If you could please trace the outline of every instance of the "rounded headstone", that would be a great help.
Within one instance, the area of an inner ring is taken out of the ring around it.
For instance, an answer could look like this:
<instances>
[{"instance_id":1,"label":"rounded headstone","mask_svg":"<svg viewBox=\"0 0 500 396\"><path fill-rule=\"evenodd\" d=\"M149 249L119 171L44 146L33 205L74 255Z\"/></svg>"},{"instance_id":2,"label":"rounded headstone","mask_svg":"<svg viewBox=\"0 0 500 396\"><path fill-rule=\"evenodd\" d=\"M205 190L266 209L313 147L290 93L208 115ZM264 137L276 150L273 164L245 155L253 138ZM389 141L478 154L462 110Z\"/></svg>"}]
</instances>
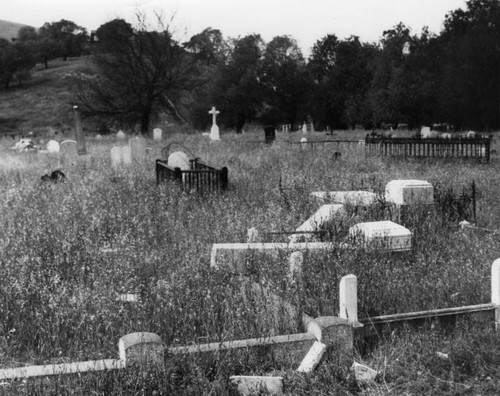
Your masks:
<instances>
[{"instance_id":1,"label":"rounded headstone","mask_svg":"<svg viewBox=\"0 0 500 396\"><path fill-rule=\"evenodd\" d=\"M126 135L125 134L122 130L119 130L117 133L117 138L121 139L125 139Z\"/></svg>"},{"instance_id":2,"label":"rounded headstone","mask_svg":"<svg viewBox=\"0 0 500 396\"><path fill-rule=\"evenodd\" d=\"M60 149L60 146L58 142L54 140L50 140L47 144L46 148L49 153L59 153Z\"/></svg>"},{"instance_id":3,"label":"rounded headstone","mask_svg":"<svg viewBox=\"0 0 500 396\"><path fill-rule=\"evenodd\" d=\"M96 134L95 139L98 140L102 140L102 135L98 134Z\"/></svg>"},{"instance_id":4,"label":"rounded headstone","mask_svg":"<svg viewBox=\"0 0 500 396\"><path fill-rule=\"evenodd\" d=\"M175 168L179 168L182 170L190 170L190 164L188 156L183 152L179 151L177 151L169 155L167 163L169 167Z\"/></svg>"},{"instance_id":5,"label":"rounded headstone","mask_svg":"<svg viewBox=\"0 0 500 396\"><path fill-rule=\"evenodd\" d=\"M160 128L155 128L153 131L153 137L154 141L161 141L162 139L162 129Z\"/></svg>"},{"instance_id":6,"label":"rounded headstone","mask_svg":"<svg viewBox=\"0 0 500 396\"><path fill-rule=\"evenodd\" d=\"M476 132L472 131L469 131L466 133L466 137L470 139L471 139L476 137Z\"/></svg>"}]
</instances>

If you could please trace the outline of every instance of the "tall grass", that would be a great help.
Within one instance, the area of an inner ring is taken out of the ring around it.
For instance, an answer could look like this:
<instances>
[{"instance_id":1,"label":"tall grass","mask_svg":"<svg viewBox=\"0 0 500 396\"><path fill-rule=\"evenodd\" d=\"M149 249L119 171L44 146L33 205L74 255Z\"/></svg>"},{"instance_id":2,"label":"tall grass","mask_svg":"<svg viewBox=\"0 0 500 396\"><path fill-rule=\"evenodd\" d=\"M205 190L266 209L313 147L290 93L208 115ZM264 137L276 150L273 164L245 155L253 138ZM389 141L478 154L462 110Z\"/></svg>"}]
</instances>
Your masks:
<instances>
[{"instance_id":1,"label":"tall grass","mask_svg":"<svg viewBox=\"0 0 500 396\"><path fill-rule=\"evenodd\" d=\"M249 142L263 137L251 133L243 136L225 135L219 144L194 135L175 135L163 144L148 142L152 150L146 165L112 171L108 152L116 142L111 138L87 142L93 160L90 165L63 169L68 179L62 184L42 184L39 177L58 166L54 160L39 154L1 152L0 191L0 346L1 367L114 357L117 353L118 338L133 331L157 332L168 345L183 345L301 331L293 320L283 318L276 323L269 307L242 295L240 286L227 272L210 270L210 248L212 243L245 242L247 228L257 227L267 240L286 241L286 236L266 235L270 231L292 231L319 208L309 197L310 191L370 189L382 195L385 184L392 179L421 179L456 187L475 180L479 193L478 224L492 229L499 223L500 213L497 205L499 164L495 157L490 165L443 161L389 160L365 156L359 146L342 147L342 160L332 159L332 150L304 151L292 150L285 144L266 145ZM361 249L338 249L322 254L305 254L303 279L296 290L285 281L288 263L287 254L250 256L253 278L290 300L311 316L337 315L339 278L350 273L358 275L360 316L384 314L488 302L490 291L490 265L498 256L500 244L497 235L463 233L456 224L444 224L437 208L427 207L408 210L403 224L414 233L414 247L411 252L384 254ZM166 378L136 378L130 373L97 374L84 377L81 393L93 389L103 394L115 387L126 393L140 392L141 387L167 394L197 394L193 389L206 394L224 394L227 390L227 376L220 367L212 368L212 374L196 371L196 359L175 363ZM182 192L174 185L155 186L154 159L159 158L161 148L172 141L180 142L209 164L229 167L230 191L208 196ZM349 227L359 222L387 219L393 215L386 208L376 205L365 210L351 208L329 228L334 241L344 241ZM353 391L352 384L321 371L316 379L343 392ZM64 387L81 382L61 379L47 385L51 392L67 393ZM140 293L140 302L133 305L116 300L119 293ZM42 394L45 385L37 379L26 388ZM302 379L289 378L300 390L311 385ZM259 372L263 368L245 366L245 370ZM280 141L298 137L279 135Z\"/></svg>"}]
</instances>

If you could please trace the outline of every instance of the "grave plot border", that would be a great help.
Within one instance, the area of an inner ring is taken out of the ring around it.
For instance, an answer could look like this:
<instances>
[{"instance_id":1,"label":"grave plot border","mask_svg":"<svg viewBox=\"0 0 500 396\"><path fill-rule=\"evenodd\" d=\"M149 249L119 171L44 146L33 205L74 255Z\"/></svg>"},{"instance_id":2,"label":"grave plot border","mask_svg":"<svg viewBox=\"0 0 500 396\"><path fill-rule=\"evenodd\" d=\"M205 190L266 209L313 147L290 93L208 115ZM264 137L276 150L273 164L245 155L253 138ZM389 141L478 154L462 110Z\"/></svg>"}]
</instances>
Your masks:
<instances>
[{"instance_id":1,"label":"grave plot border","mask_svg":"<svg viewBox=\"0 0 500 396\"><path fill-rule=\"evenodd\" d=\"M176 182L184 189L189 191L194 190L201 192L210 191L225 191L228 187L228 168L224 167L219 170L202 162L197 159L190 160L190 170L182 170L179 168L173 168L167 165L167 161L159 159L156 162L156 176L158 185L170 180Z\"/></svg>"},{"instance_id":2,"label":"grave plot border","mask_svg":"<svg viewBox=\"0 0 500 396\"><path fill-rule=\"evenodd\" d=\"M483 161L490 164L490 156L492 136L487 137L467 138L454 138L450 139L436 138L423 139L403 138L365 137L365 153L371 155L376 155L405 158L442 158L469 159Z\"/></svg>"}]
</instances>

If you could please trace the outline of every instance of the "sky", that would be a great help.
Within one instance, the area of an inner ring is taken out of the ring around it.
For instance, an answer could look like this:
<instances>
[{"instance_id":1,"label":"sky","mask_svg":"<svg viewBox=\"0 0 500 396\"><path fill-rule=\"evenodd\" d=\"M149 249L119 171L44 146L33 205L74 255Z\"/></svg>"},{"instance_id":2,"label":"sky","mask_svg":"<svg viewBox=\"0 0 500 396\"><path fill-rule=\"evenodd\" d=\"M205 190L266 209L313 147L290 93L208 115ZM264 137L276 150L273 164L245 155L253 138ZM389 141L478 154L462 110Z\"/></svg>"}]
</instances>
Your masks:
<instances>
[{"instance_id":1,"label":"sky","mask_svg":"<svg viewBox=\"0 0 500 396\"><path fill-rule=\"evenodd\" d=\"M46 22L55 22L63 19L70 20L90 31L115 18L123 18L134 25L136 11L140 10L151 17L155 12L164 14L166 21L174 14L173 23L178 41L186 41L192 36L209 27L220 30L225 37L242 37L248 34L259 33L266 42L279 35L288 35L294 38L305 55L309 54L314 43L329 34L334 34L341 40L353 35L359 36L362 42L378 42L384 31L390 29L401 22L412 29L412 33L419 34L424 26L428 26L431 32L439 34L446 14L450 11L460 8L465 9L466 0L209 0L0 0L0 19L40 27Z\"/></svg>"}]
</instances>

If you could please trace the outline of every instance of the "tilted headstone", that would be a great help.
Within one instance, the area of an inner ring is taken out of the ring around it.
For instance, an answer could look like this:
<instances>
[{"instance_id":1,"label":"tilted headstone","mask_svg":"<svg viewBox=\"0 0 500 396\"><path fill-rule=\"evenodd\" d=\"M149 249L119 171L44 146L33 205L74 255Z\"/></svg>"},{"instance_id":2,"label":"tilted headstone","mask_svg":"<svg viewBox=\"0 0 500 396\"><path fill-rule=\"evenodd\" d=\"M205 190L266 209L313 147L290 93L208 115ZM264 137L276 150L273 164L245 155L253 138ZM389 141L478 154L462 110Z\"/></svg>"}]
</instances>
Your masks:
<instances>
[{"instance_id":1,"label":"tilted headstone","mask_svg":"<svg viewBox=\"0 0 500 396\"><path fill-rule=\"evenodd\" d=\"M132 159L131 150L129 146L127 145L128 146L124 146L121 148L122 160L123 164L124 164L128 165L132 163Z\"/></svg>"},{"instance_id":2,"label":"tilted headstone","mask_svg":"<svg viewBox=\"0 0 500 396\"><path fill-rule=\"evenodd\" d=\"M78 152L77 146L77 142L73 140L65 140L67 141L63 141L60 145L60 156L62 164L67 165L73 164L77 162Z\"/></svg>"},{"instance_id":3,"label":"tilted headstone","mask_svg":"<svg viewBox=\"0 0 500 396\"><path fill-rule=\"evenodd\" d=\"M120 147L119 147L116 146L111 149L111 158L112 166L115 168L117 168L120 164L122 161L122 155Z\"/></svg>"},{"instance_id":4,"label":"tilted headstone","mask_svg":"<svg viewBox=\"0 0 500 396\"><path fill-rule=\"evenodd\" d=\"M117 138L120 139L125 139L126 137L125 133L121 130L119 130L116 135Z\"/></svg>"},{"instance_id":5,"label":"tilted headstone","mask_svg":"<svg viewBox=\"0 0 500 396\"><path fill-rule=\"evenodd\" d=\"M137 162L144 162L146 159L146 139L145 139L141 137L136 137L129 139L129 144L131 152L132 160L132 161Z\"/></svg>"},{"instance_id":6,"label":"tilted headstone","mask_svg":"<svg viewBox=\"0 0 500 396\"><path fill-rule=\"evenodd\" d=\"M153 140L156 141L161 141L162 139L162 129L160 128L155 128L153 131Z\"/></svg>"},{"instance_id":7,"label":"tilted headstone","mask_svg":"<svg viewBox=\"0 0 500 396\"><path fill-rule=\"evenodd\" d=\"M220 112L215 109L217 108L213 107L212 108L209 112L212 116L212 121L213 123L211 128L210 137L212 141L220 141L219 128L216 123L216 117Z\"/></svg>"},{"instance_id":8,"label":"tilted headstone","mask_svg":"<svg viewBox=\"0 0 500 396\"><path fill-rule=\"evenodd\" d=\"M190 170L190 164L188 156L183 152L182 151L178 151L171 154L170 154L167 161L167 165L172 168L179 168L182 170Z\"/></svg>"},{"instance_id":9,"label":"tilted headstone","mask_svg":"<svg viewBox=\"0 0 500 396\"><path fill-rule=\"evenodd\" d=\"M50 140L47 144L47 149L48 153L53 154L59 153L60 151L60 143L54 140Z\"/></svg>"}]
</instances>

